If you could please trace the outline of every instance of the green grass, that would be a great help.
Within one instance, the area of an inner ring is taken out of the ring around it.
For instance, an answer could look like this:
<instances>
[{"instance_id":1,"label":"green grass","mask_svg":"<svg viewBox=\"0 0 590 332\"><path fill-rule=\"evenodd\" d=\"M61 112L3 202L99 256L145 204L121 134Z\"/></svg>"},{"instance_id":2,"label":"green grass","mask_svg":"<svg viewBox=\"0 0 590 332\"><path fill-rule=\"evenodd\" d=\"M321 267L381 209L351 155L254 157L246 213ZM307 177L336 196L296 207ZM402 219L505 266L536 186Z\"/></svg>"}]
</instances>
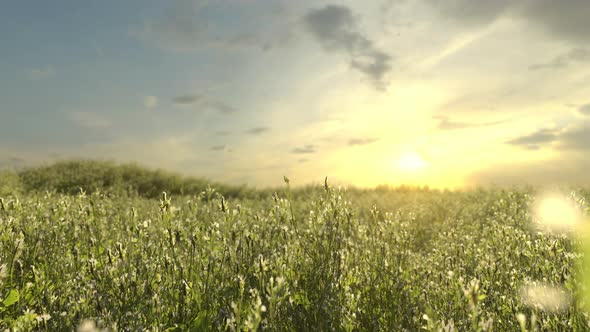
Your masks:
<instances>
[{"instance_id":1,"label":"green grass","mask_svg":"<svg viewBox=\"0 0 590 332\"><path fill-rule=\"evenodd\" d=\"M47 186L49 168L11 173L11 184L5 186L0 211L0 329L72 331L82 324L115 330L185 331L220 330L323 331L483 331L521 331L517 317L525 316L528 330L581 331L590 329L581 294L585 291L575 271L582 258L579 239L544 233L534 230L528 207L535 194L533 190L483 190L464 192L449 192L420 189L343 190L319 186L294 190L258 191L251 190L230 196L231 187L185 191L155 199L152 190L109 190L131 185L124 180L108 181L97 176L88 192L72 192L84 179L57 181L86 173L68 173L55 166L53 183ZM553 312L524 304L519 295L522 287L536 281L564 287L574 300L565 311ZM139 183L148 183L159 176L147 171ZM589 193L578 189L576 196L581 207ZM167 182L152 187L166 190ZM185 185L179 179L176 189Z\"/></svg>"}]
</instances>

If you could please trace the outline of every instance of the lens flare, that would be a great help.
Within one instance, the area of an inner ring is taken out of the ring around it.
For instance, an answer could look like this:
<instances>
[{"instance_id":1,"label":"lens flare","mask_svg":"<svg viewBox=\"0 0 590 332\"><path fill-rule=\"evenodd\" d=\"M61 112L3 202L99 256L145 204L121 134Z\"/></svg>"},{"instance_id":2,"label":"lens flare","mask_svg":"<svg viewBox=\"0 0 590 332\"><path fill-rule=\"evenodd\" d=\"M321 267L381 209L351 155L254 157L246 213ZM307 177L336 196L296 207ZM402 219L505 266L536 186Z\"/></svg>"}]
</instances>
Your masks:
<instances>
[{"instance_id":1,"label":"lens flare","mask_svg":"<svg viewBox=\"0 0 590 332\"><path fill-rule=\"evenodd\" d=\"M572 299L568 292L564 288L542 283L535 283L522 287L520 294L521 301L526 305L530 307L546 311L547 312L561 312L568 309L571 304Z\"/></svg>"},{"instance_id":2,"label":"lens flare","mask_svg":"<svg viewBox=\"0 0 590 332\"><path fill-rule=\"evenodd\" d=\"M582 212L578 206L564 195L557 193L547 193L540 196L532 206L532 214L537 226L543 230L562 232L574 231L582 222Z\"/></svg>"}]
</instances>

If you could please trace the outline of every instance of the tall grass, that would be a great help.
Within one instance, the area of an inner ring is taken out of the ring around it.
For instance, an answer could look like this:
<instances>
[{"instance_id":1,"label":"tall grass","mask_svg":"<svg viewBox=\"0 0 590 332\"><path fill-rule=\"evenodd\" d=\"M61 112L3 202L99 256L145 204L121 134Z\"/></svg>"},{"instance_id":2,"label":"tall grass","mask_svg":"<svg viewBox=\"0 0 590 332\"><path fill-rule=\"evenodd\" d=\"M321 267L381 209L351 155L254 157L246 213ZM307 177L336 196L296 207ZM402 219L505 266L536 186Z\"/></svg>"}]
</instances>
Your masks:
<instances>
[{"instance_id":1,"label":"tall grass","mask_svg":"<svg viewBox=\"0 0 590 332\"><path fill-rule=\"evenodd\" d=\"M230 199L210 187L191 195L160 195L158 199L79 190L76 194L34 191L21 195L5 194L0 202L0 328L16 330L98 330L201 331L205 330L336 331L509 331L528 330L580 331L590 329L582 295L586 291L577 267L582 261L581 240L563 234L537 231L529 208L536 195L528 191L486 190L467 192L445 192L426 190L347 191L326 185L307 190L305 196L286 187L258 198L249 197ZM561 290L569 300L559 308L548 308L541 297L523 297L523 289L535 292L538 286Z\"/></svg>"}]
</instances>

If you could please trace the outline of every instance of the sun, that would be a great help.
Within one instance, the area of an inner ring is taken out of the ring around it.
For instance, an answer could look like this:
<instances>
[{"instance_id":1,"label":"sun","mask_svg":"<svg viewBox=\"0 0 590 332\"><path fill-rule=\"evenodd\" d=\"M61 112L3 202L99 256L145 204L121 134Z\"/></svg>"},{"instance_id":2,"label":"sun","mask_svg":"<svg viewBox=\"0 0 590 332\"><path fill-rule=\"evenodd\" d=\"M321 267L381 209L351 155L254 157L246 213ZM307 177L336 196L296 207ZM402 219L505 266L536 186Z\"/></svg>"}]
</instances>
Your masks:
<instances>
[{"instance_id":1,"label":"sun","mask_svg":"<svg viewBox=\"0 0 590 332\"><path fill-rule=\"evenodd\" d=\"M421 156L414 152L405 154L398 159L398 166L400 170L407 171L417 171L422 169L428 165Z\"/></svg>"}]
</instances>

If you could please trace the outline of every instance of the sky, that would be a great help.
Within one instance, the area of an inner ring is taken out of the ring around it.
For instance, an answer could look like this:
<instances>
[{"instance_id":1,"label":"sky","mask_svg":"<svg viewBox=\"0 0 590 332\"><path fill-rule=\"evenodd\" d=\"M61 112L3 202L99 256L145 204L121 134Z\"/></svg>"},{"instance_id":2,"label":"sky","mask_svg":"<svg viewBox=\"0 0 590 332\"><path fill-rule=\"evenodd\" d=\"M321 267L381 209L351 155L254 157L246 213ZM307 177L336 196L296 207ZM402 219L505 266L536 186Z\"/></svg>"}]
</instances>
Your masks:
<instances>
[{"instance_id":1,"label":"sky","mask_svg":"<svg viewBox=\"0 0 590 332\"><path fill-rule=\"evenodd\" d=\"M285 174L295 186L322 182L325 176L338 183L363 187L406 184L445 188L460 188L482 185L590 185L590 0L509 0L487 1L457 0L377 0L373 1L271 0L211 0L41 1L21 0L3 2L0 20L0 167L23 167L65 159L84 158L131 162L228 183L260 187L281 185Z\"/></svg>"}]
</instances>

